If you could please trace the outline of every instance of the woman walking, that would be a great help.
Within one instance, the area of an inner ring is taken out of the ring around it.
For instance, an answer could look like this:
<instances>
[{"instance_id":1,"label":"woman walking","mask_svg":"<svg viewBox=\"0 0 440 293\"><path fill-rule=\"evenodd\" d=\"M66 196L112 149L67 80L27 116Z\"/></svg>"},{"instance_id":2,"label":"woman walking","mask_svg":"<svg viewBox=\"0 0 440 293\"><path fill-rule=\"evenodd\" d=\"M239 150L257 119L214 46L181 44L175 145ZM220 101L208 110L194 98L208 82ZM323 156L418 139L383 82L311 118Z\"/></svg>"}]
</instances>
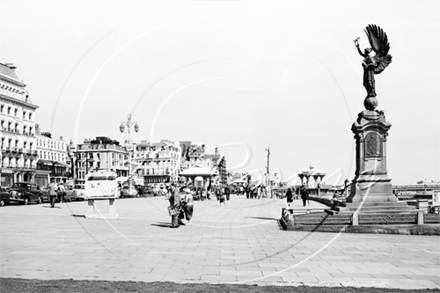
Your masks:
<instances>
[{"instance_id":1,"label":"woman walking","mask_svg":"<svg viewBox=\"0 0 440 293\"><path fill-rule=\"evenodd\" d=\"M289 207L293 201L293 196L292 192L290 188L288 188L286 192L286 196L287 204Z\"/></svg>"}]
</instances>

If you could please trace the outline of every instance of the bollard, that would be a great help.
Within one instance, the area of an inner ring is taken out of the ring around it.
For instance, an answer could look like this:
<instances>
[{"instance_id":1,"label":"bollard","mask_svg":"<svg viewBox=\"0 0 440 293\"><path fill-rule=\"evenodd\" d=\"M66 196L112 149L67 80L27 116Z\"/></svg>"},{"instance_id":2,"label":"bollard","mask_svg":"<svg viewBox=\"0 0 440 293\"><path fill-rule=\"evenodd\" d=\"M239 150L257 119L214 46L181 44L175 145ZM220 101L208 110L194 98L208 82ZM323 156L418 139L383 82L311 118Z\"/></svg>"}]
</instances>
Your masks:
<instances>
[{"instance_id":1,"label":"bollard","mask_svg":"<svg viewBox=\"0 0 440 293\"><path fill-rule=\"evenodd\" d=\"M94 215L96 212L94 206L94 200L92 199L88 199L88 215Z\"/></svg>"},{"instance_id":2,"label":"bollard","mask_svg":"<svg viewBox=\"0 0 440 293\"><path fill-rule=\"evenodd\" d=\"M115 199L109 199L109 218L115 219L116 217L117 219L117 216L115 204Z\"/></svg>"},{"instance_id":3,"label":"bollard","mask_svg":"<svg viewBox=\"0 0 440 293\"><path fill-rule=\"evenodd\" d=\"M417 224L419 225L423 225L424 223L424 212L419 210L417 213Z\"/></svg>"},{"instance_id":4,"label":"bollard","mask_svg":"<svg viewBox=\"0 0 440 293\"><path fill-rule=\"evenodd\" d=\"M352 216L352 224L353 226L358 225L359 225L359 217L358 213L354 213Z\"/></svg>"}]
</instances>

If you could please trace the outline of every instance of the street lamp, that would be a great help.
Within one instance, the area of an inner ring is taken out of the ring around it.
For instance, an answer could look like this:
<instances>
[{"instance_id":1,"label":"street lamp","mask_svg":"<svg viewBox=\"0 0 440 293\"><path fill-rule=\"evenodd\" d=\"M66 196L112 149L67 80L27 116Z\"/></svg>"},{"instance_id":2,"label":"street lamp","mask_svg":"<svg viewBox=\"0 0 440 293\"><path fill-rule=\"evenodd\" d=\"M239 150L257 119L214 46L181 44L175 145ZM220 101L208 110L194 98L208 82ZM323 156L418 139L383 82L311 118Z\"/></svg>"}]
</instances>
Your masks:
<instances>
[{"instance_id":1,"label":"street lamp","mask_svg":"<svg viewBox=\"0 0 440 293\"><path fill-rule=\"evenodd\" d=\"M132 116L131 114L127 114L127 121L121 123L120 127L119 128L122 134L124 132L126 127L127 127L127 138L125 141L125 146L129 153L129 169L128 184L129 190L130 192L131 168L132 155L131 150L132 146L130 138L131 127L133 126L135 132L139 132L139 126L136 122L132 121ZM134 149L133 147L133 151L134 153Z\"/></svg>"}]
</instances>

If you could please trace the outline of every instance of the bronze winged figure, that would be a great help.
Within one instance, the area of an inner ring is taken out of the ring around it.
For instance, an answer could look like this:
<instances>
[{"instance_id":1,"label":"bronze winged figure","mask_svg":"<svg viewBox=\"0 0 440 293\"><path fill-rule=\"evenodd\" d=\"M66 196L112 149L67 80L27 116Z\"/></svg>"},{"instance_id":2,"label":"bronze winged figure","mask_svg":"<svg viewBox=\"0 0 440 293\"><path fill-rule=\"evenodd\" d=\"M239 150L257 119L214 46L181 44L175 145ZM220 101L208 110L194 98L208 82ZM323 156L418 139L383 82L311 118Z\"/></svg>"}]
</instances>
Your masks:
<instances>
[{"instance_id":1,"label":"bronze winged figure","mask_svg":"<svg viewBox=\"0 0 440 293\"><path fill-rule=\"evenodd\" d=\"M367 97L376 97L374 74L379 74L390 64L392 60L392 56L388 54L390 47L386 33L378 26L370 24L364 30L367 35L369 42L371 47L364 49L363 53L359 47L358 37L354 42L357 49L359 53L364 59L362 64L364 72L363 79L363 84L366 89L367 93ZM374 56L370 55L371 51L375 52Z\"/></svg>"}]
</instances>

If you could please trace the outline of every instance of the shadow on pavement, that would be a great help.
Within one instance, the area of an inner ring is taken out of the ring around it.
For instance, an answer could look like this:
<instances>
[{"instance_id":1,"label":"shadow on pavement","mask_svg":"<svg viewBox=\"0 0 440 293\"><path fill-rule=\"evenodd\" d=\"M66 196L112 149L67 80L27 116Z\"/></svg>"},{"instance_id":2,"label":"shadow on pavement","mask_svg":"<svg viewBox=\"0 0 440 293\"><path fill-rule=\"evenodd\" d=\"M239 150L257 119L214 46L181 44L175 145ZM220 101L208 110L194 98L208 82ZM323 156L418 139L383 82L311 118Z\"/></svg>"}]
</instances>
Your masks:
<instances>
[{"instance_id":1,"label":"shadow on pavement","mask_svg":"<svg viewBox=\"0 0 440 293\"><path fill-rule=\"evenodd\" d=\"M151 226L155 226L160 227L168 228L172 225L170 223L162 222L158 222L160 223L155 223L151 224Z\"/></svg>"},{"instance_id":2,"label":"shadow on pavement","mask_svg":"<svg viewBox=\"0 0 440 293\"><path fill-rule=\"evenodd\" d=\"M251 218L263 220L279 220L277 218L263 217L248 217L246 218Z\"/></svg>"},{"instance_id":3,"label":"shadow on pavement","mask_svg":"<svg viewBox=\"0 0 440 293\"><path fill-rule=\"evenodd\" d=\"M84 215L80 215L72 214L69 216L77 217L81 217L85 218L87 216Z\"/></svg>"}]
</instances>

